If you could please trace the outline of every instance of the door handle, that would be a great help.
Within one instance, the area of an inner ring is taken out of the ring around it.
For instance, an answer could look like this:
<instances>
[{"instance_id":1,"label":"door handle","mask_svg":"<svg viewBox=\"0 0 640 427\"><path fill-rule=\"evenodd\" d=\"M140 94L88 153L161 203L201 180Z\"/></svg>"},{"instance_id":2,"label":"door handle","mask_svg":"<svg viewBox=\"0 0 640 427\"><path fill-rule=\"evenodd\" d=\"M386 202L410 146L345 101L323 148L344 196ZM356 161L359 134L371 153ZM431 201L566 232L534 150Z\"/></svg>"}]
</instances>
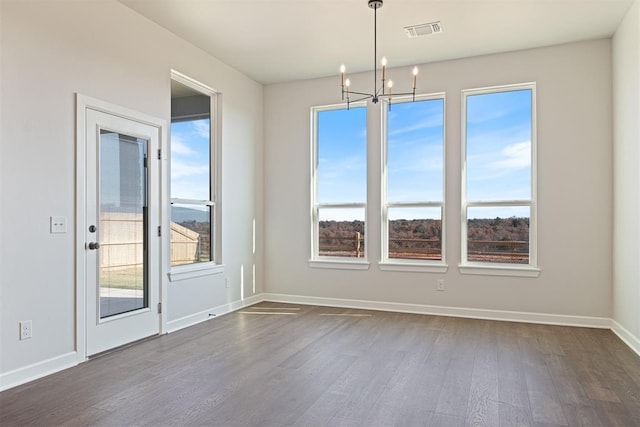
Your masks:
<instances>
[{"instance_id":1,"label":"door handle","mask_svg":"<svg viewBox=\"0 0 640 427\"><path fill-rule=\"evenodd\" d=\"M92 250L96 250L100 248L100 243L96 242L90 242L88 245L88 249Z\"/></svg>"}]
</instances>

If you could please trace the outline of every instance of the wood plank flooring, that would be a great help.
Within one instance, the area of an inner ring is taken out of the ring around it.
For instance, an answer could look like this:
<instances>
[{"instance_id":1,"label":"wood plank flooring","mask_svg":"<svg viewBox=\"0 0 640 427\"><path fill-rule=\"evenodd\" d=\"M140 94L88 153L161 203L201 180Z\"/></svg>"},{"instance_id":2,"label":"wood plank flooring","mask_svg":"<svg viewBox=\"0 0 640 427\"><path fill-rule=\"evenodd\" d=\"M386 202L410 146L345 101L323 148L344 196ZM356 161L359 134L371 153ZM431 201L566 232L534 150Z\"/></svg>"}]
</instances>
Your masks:
<instances>
[{"instance_id":1,"label":"wood plank flooring","mask_svg":"<svg viewBox=\"0 0 640 427\"><path fill-rule=\"evenodd\" d=\"M0 425L183 426L557 426L640 426L640 358L607 330L500 322L397 313L269 303L262 303L198 325L118 350L49 377L0 393Z\"/></svg>"}]
</instances>

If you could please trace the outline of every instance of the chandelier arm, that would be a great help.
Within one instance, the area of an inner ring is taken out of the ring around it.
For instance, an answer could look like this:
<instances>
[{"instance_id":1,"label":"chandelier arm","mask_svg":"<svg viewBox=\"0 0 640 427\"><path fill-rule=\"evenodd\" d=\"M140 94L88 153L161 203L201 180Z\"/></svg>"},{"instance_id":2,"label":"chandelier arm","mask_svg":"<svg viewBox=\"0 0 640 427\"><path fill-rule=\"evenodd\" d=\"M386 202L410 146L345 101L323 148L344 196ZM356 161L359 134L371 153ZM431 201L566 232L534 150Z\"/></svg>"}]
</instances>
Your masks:
<instances>
[{"instance_id":1,"label":"chandelier arm","mask_svg":"<svg viewBox=\"0 0 640 427\"><path fill-rule=\"evenodd\" d=\"M349 94L365 95L364 96L368 97L372 97L375 95L368 93L352 91L350 89Z\"/></svg>"},{"instance_id":2,"label":"chandelier arm","mask_svg":"<svg viewBox=\"0 0 640 427\"><path fill-rule=\"evenodd\" d=\"M402 92L404 93L383 94L379 95L379 97L392 98L396 97L401 96L415 95L415 92Z\"/></svg>"},{"instance_id":3,"label":"chandelier arm","mask_svg":"<svg viewBox=\"0 0 640 427\"><path fill-rule=\"evenodd\" d=\"M367 95L360 98L353 100L349 100L350 103L357 102L367 99L372 98L373 96L369 94L360 94L362 95ZM358 94L360 93L355 92L351 92L349 93L354 93Z\"/></svg>"}]
</instances>

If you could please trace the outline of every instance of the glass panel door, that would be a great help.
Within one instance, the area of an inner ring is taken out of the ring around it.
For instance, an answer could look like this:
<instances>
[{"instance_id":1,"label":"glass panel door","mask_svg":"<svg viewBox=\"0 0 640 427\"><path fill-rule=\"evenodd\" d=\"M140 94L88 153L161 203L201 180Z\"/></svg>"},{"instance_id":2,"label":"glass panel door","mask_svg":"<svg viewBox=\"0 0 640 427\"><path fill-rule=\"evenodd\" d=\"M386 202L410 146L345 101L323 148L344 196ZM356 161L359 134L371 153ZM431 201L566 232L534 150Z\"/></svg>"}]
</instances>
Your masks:
<instances>
[{"instance_id":1,"label":"glass panel door","mask_svg":"<svg viewBox=\"0 0 640 427\"><path fill-rule=\"evenodd\" d=\"M147 140L107 130L101 129L99 140L99 245L99 311L101 319L149 307L147 269L147 167Z\"/></svg>"},{"instance_id":2,"label":"glass panel door","mask_svg":"<svg viewBox=\"0 0 640 427\"><path fill-rule=\"evenodd\" d=\"M162 130L162 121L108 104L100 108L110 108L114 113L98 110L85 106L85 168L80 171L85 178L86 185L84 205L84 257L80 261L85 265L85 274L78 279L85 281L86 321L86 355L90 356L159 333L162 320L160 301L160 289L162 285L160 246L162 238L158 232L161 226L160 207L160 178L161 158L147 154L159 152Z\"/></svg>"}]
</instances>

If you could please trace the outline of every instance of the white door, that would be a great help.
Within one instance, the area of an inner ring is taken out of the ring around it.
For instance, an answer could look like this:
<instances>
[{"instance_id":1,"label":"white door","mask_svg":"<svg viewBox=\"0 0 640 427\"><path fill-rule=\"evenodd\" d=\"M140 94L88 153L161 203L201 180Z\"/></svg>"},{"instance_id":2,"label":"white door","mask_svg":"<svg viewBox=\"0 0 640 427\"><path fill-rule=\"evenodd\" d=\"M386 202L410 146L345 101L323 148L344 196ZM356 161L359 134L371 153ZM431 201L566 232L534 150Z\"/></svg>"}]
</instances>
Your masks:
<instances>
[{"instance_id":1,"label":"white door","mask_svg":"<svg viewBox=\"0 0 640 427\"><path fill-rule=\"evenodd\" d=\"M86 217L84 250L86 270L86 355L90 356L136 340L158 334L160 329L159 280L160 261L159 248L159 199L160 189L158 153L161 129L135 120L89 108L86 109L85 152L86 189L85 200Z\"/></svg>"}]
</instances>

